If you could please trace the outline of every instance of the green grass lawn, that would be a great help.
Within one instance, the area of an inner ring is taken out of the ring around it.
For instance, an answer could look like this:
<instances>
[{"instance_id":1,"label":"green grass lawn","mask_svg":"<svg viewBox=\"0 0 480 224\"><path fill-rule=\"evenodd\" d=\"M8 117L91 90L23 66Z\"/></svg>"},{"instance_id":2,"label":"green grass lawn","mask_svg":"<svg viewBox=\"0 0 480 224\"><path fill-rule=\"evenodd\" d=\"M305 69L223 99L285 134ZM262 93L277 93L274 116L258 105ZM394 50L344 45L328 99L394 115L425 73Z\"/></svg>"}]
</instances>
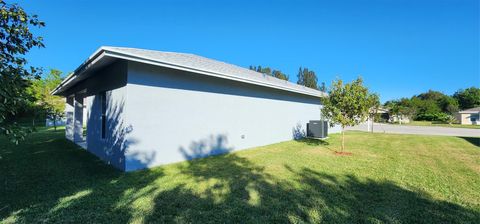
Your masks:
<instances>
[{"instance_id":1,"label":"green grass lawn","mask_svg":"<svg viewBox=\"0 0 480 224\"><path fill-rule=\"evenodd\" d=\"M421 126L433 126L444 127L463 128L480 129L480 125L471 125L453 124L448 124L435 122L427 121L412 121L409 123L402 123L402 125ZM398 124L397 122L396 124Z\"/></svg>"},{"instance_id":2,"label":"green grass lawn","mask_svg":"<svg viewBox=\"0 0 480 224\"><path fill-rule=\"evenodd\" d=\"M332 152L339 148L339 135L333 135L326 141L291 141L214 157L169 165L143 171L124 173L114 170L64 138L64 131L42 130L33 134L17 147L0 138L0 223L76 222L93 223L150 223L154 222L239 223L291 222L390 223L480 223L480 155L479 138L469 138L379 134L359 132L348 132L346 146L353 156L337 156Z\"/></svg>"}]
</instances>

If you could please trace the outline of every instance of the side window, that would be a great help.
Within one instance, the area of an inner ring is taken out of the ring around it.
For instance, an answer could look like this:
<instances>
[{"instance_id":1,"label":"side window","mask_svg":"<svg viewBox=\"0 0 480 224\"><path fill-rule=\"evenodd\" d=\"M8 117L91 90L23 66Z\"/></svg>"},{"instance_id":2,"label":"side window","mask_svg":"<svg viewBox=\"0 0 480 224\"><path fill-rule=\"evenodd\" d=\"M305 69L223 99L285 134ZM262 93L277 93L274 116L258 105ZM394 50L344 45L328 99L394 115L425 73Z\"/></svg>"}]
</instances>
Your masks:
<instances>
[{"instance_id":1,"label":"side window","mask_svg":"<svg viewBox=\"0 0 480 224\"><path fill-rule=\"evenodd\" d=\"M107 106L106 97L106 92L102 92L100 93L101 105L101 138L104 139L106 135L106 110Z\"/></svg>"}]
</instances>

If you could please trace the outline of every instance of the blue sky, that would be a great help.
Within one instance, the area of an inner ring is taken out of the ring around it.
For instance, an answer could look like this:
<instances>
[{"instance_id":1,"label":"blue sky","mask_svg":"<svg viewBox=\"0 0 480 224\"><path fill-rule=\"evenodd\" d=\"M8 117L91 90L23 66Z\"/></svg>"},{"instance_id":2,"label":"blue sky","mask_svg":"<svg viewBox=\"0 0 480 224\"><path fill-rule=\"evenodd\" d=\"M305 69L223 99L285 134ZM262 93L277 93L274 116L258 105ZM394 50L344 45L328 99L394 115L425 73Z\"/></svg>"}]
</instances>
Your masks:
<instances>
[{"instance_id":1,"label":"blue sky","mask_svg":"<svg viewBox=\"0 0 480 224\"><path fill-rule=\"evenodd\" d=\"M44 36L46 48L32 51L28 56L31 64L48 68L56 68L66 72L72 71L100 46L105 45L143 48L158 50L193 53L242 66L261 65L278 69L290 75L290 80L295 82L299 66L304 66L315 71L319 79L329 84L337 77L349 81L361 74L370 90L380 94L382 101L413 95L431 89L451 94L460 88L480 85L480 8L478 0L418 1L387 0L355 1L179 1L78 1L18 1L28 12L38 14L47 26L36 33Z\"/></svg>"}]
</instances>

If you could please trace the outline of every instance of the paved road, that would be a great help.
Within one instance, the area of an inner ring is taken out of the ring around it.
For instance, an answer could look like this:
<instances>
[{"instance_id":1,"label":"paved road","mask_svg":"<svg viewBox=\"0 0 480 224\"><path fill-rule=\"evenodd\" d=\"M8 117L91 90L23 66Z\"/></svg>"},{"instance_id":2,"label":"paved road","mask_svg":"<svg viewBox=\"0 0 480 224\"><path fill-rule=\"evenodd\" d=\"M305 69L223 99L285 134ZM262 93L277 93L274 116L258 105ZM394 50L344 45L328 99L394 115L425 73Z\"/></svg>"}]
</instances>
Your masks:
<instances>
[{"instance_id":1,"label":"paved road","mask_svg":"<svg viewBox=\"0 0 480 224\"><path fill-rule=\"evenodd\" d=\"M416 126L398 125L385 124L381 124L375 123L374 126L374 132L387 133L409 134L428 135L436 135L451 136L474 137L480 137L480 129L455 128L443 127ZM367 124L360 124L362 125L347 128L346 130L354 130L367 131Z\"/></svg>"}]
</instances>

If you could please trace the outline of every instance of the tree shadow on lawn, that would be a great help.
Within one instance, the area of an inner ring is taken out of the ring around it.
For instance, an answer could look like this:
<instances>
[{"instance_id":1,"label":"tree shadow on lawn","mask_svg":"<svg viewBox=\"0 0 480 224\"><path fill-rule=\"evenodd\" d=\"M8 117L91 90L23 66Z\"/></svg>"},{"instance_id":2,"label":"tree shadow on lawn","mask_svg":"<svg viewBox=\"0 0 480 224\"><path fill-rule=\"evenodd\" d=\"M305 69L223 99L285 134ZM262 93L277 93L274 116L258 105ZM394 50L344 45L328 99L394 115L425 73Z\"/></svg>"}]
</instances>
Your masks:
<instances>
[{"instance_id":1,"label":"tree shadow on lawn","mask_svg":"<svg viewBox=\"0 0 480 224\"><path fill-rule=\"evenodd\" d=\"M195 185L191 186L184 184L158 194L154 199L155 206L152 213L145 219L147 223L154 222L194 222L201 223L234 222L248 223L283 222L338 222L342 223L365 222L372 222L439 223L451 223L476 222L480 220L480 213L476 211L448 202L435 200L425 193L418 190L413 191L397 186L394 182L384 181L377 181L369 179L361 180L354 176L335 176L305 168L295 169L284 166L293 178L281 179L264 172L264 168L254 164L248 160L233 153L216 157L193 161L180 168L184 174L194 179Z\"/></svg>"},{"instance_id":2,"label":"tree shadow on lawn","mask_svg":"<svg viewBox=\"0 0 480 224\"><path fill-rule=\"evenodd\" d=\"M63 134L52 131L41 133L34 133L35 139L28 139L20 145L16 146L11 144L1 145L0 153L3 157L0 161L0 222L36 223L41 222L74 222L127 223L132 217L132 212L129 203L142 196L135 193L143 189L163 174L161 169L131 173L124 173L106 164L101 160L67 140L63 139Z\"/></svg>"},{"instance_id":3,"label":"tree shadow on lawn","mask_svg":"<svg viewBox=\"0 0 480 224\"><path fill-rule=\"evenodd\" d=\"M358 178L354 176L342 175L334 176L307 168L284 166L285 178L265 172L265 168L233 153L195 160L175 165L176 173L173 177L161 168L136 172L124 173L115 170L87 152L76 148L71 148L73 144L64 140L56 140L49 142L40 138L39 145L32 142L30 146L21 150L9 149L14 155L5 156L0 165L1 170L0 183L6 188L0 188L0 220L13 215L17 218L10 221L31 223L36 222L69 222L124 223L135 221L150 223L155 222L193 222L197 223L228 222L253 223L274 222L366 222L445 223L459 223L464 222L479 223L480 212L459 205L434 199L418 190L409 190L398 186L392 182ZM48 152L19 156L27 150L34 151L38 149ZM143 200L152 201L142 205ZM3 209L3 205L9 206Z\"/></svg>"},{"instance_id":4,"label":"tree shadow on lawn","mask_svg":"<svg viewBox=\"0 0 480 224\"><path fill-rule=\"evenodd\" d=\"M327 140L322 139L306 138L301 138L301 139L294 140L298 142L299 142L312 146L329 145L329 142L325 141Z\"/></svg>"}]
</instances>

